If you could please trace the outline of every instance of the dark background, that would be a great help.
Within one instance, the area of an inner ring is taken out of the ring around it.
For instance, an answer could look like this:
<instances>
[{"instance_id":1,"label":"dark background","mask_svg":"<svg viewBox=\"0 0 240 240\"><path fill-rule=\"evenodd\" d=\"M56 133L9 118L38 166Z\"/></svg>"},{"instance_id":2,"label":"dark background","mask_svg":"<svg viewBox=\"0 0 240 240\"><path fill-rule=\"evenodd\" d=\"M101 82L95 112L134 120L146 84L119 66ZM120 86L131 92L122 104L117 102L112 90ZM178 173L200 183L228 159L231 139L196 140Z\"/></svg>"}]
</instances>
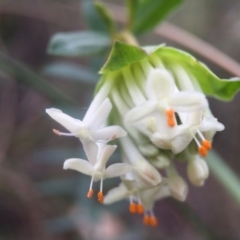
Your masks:
<instances>
[{"instance_id":1,"label":"dark background","mask_svg":"<svg viewBox=\"0 0 240 240\"><path fill-rule=\"evenodd\" d=\"M240 232L239 228L240 216L239 206L228 194L219 182L211 175L202 188L195 188L190 185L190 192L186 204L180 204L173 200L166 199L156 204L155 211L160 223L158 228L154 229L143 226L141 216L131 216L128 212L127 200L110 206L100 206L95 199L88 200L85 196L90 179L73 171L63 171L62 166L65 159L75 156L83 156L81 147L77 139L71 138L63 138L53 135L51 129L55 127L60 127L45 114L45 107L57 107L67 111L76 117L82 117L92 97L94 89L94 84L97 80L97 66L102 66L97 58L75 58L53 57L46 54L46 48L52 33L88 29L81 12L80 2L76 0L0 0L0 51L9 58L11 63L24 64L42 76L45 82L59 89L75 101L71 108L62 102L51 99L45 91L37 91L34 86L37 79L27 80L18 72L7 74L0 69L0 210L0 240L51 240L98 239L111 240L158 239L179 240L222 239L235 240L240 239ZM166 20L198 36L229 55L236 60L240 61L240 1L235 0L188 0ZM239 159L240 151L240 119L239 108L240 94L230 103L224 103L210 98L210 105L214 114L226 127L225 131L217 134L214 143L214 147L238 175L240 171L240 163ZM43 73L43 69L51 63L56 62L74 63L86 70L95 67L91 74L85 75L81 78L55 77ZM142 45L158 44L162 42L184 49L184 48L168 40L152 34L147 34L139 39ZM205 62L220 78L228 78L233 76L202 57L194 53L200 60ZM105 190L117 185L118 179L106 183ZM123 4L121 0L112 2Z\"/></svg>"}]
</instances>

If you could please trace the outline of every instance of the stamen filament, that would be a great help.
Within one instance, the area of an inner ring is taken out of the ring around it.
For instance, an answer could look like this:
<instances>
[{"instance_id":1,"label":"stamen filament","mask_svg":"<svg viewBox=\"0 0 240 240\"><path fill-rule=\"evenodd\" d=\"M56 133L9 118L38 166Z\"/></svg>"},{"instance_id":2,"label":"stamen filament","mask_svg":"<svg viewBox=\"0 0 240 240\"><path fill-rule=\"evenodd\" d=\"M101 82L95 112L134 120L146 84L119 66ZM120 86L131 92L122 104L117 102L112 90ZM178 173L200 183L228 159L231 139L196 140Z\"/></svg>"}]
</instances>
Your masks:
<instances>
[{"instance_id":1,"label":"stamen filament","mask_svg":"<svg viewBox=\"0 0 240 240\"><path fill-rule=\"evenodd\" d=\"M150 213L150 221L149 219L150 224L152 227L156 227L158 224L157 218L155 216L153 210L151 210Z\"/></svg>"},{"instance_id":2,"label":"stamen filament","mask_svg":"<svg viewBox=\"0 0 240 240\"><path fill-rule=\"evenodd\" d=\"M103 186L103 178L101 178L100 185L100 192L99 190L98 194L97 198L98 196L98 201L101 203L103 203L104 197L103 192L102 194Z\"/></svg>"},{"instance_id":3,"label":"stamen filament","mask_svg":"<svg viewBox=\"0 0 240 240\"><path fill-rule=\"evenodd\" d=\"M93 196L93 191L92 187L93 183L93 176L91 179L89 190L87 194L87 197L90 198Z\"/></svg>"},{"instance_id":4,"label":"stamen filament","mask_svg":"<svg viewBox=\"0 0 240 240\"><path fill-rule=\"evenodd\" d=\"M137 212L137 204L133 202L131 202L129 206L129 212L133 214Z\"/></svg>"},{"instance_id":5,"label":"stamen filament","mask_svg":"<svg viewBox=\"0 0 240 240\"><path fill-rule=\"evenodd\" d=\"M174 110L170 108L165 111L165 112L167 119L167 123L169 127L174 127L175 125L175 119Z\"/></svg>"},{"instance_id":6,"label":"stamen filament","mask_svg":"<svg viewBox=\"0 0 240 240\"><path fill-rule=\"evenodd\" d=\"M150 217L147 212L146 214L145 212L143 220L144 225L150 225Z\"/></svg>"},{"instance_id":7,"label":"stamen filament","mask_svg":"<svg viewBox=\"0 0 240 240\"><path fill-rule=\"evenodd\" d=\"M51 130L54 131L52 132L59 136L76 136L74 134L70 133L64 133L59 131L55 129Z\"/></svg>"}]
</instances>

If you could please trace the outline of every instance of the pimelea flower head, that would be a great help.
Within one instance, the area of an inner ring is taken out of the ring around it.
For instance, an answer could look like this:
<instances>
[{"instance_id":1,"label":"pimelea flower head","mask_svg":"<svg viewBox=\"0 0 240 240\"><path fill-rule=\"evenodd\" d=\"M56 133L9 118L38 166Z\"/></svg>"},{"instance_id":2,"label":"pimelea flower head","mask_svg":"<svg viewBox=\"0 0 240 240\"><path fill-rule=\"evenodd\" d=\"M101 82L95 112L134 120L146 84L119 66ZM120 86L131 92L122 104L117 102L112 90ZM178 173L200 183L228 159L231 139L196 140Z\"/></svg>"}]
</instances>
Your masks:
<instances>
[{"instance_id":1,"label":"pimelea flower head","mask_svg":"<svg viewBox=\"0 0 240 240\"><path fill-rule=\"evenodd\" d=\"M143 223L147 225L156 226L157 220L153 213L154 202L170 195L180 201L186 201L188 190L187 183L179 174L175 165L176 159L186 163L188 177L191 183L196 186L202 186L209 175L207 162L203 159L211 149L213 137L216 131L221 131L225 128L212 114L205 95L216 97L223 100L231 99L237 90L234 80L230 81L217 78L207 67L185 52L165 46L149 47L142 48L121 42L115 41L112 51L106 63L101 70L102 77L97 86L95 96L85 116L82 121L72 118L56 109L47 109L46 112L54 119L64 126L71 133L62 133L56 130L53 131L59 135L74 136L79 138L83 145L88 161L74 158L66 160L64 164L65 169L70 168L91 176L91 180L88 197L92 197L92 182L100 180L99 201L108 204L123 199L128 198L130 202L129 209L131 213L144 213ZM106 168L106 162L117 147L105 144L119 137L119 146L123 163L114 164ZM121 176L121 184L108 192L104 199L102 194L103 178ZM166 172L167 178L163 178L158 169ZM228 94L225 93L224 88L228 88ZM114 125L108 127L108 122Z\"/></svg>"}]
</instances>

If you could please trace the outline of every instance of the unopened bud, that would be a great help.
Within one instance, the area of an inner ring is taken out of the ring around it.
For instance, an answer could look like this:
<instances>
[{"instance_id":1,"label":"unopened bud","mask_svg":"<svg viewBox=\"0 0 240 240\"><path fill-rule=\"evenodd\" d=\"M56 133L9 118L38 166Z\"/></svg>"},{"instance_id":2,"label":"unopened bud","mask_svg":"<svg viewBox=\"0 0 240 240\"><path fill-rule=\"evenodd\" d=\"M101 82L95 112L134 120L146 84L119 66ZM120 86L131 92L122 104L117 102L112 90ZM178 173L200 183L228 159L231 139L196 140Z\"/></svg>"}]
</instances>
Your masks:
<instances>
[{"instance_id":1,"label":"unopened bud","mask_svg":"<svg viewBox=\"0 0 240 240\"><path fill-rule=\"evenodd\" d=\"M168 182L170 191L172 196L178 200L181 201L185 201L185 200L187 196L188 191L188 187L185 181L181 176L176 173L175 174L171 174L168 178Z\"/></svg>"},{"instance_id":2,"label":"unopened bud","mask_svg":"<svg viewBox=\"0 0 240 240\"><path fill-rule=\"evenodd\" d=\"M195 156L194 158L190 160L187 167L187 171L188 177L191 183L196 186L200 186L199 187L203 185L205 180L207 179L209 174L209 170L207 164L203 159L198 156Z\"/></svg>"}]
</instances>

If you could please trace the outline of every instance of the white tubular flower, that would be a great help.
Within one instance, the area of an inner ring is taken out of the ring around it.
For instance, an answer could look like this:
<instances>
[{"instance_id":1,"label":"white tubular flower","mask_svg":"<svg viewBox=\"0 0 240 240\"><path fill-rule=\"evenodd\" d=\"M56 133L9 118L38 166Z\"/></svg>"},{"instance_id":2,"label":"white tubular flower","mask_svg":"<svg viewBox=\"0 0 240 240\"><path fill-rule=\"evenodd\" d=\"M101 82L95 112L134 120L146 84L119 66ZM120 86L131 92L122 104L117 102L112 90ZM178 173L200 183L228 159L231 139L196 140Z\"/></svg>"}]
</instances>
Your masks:
<instances>
[{"instance_id":1,"label":"white tubular flower","mask_svg":"<svg viewBox=\"0 0 240 240\"><path fill-rule=\"evenodd\" d=\"M45 110L51 117L62 125L71 132L70 134L66 133L61 133L56 130L54 132L59 135L68 136L74 136L78 137L82 141L90 141L88 140L97 141L109 141L119 137L123 137L126 136L126 132L122 128L118 126L114 126L104 127L108 116L112 108L112 104L108 98L107 98L95 109L95 113L90 105L90 109L92 114L93 115L89 116L88 112L82 121L71 117L64 113L60 110L53 108Z\"/></svg>"},{"instance_id":2,"label":"white tubular flower","mask_svg":"<svg viewBox=\"0 0 240 240\"><path fill-rule=\"evenodd\" d=\"M135 214L133 213L144 214L143 223L146 225L157 226L158 223L156 217L154 216L153 209L155 201L171 196L168 186L166 185L166 181L163 182L154 187L148 188L140 183L142 182L138 180L131 180L126 178L122 178L122 183L117 187L113 189L108 192L104 199L104 204L110 204L123 199L129 198L130 202L129 209L130 213Z\"/></svg>"},{"instance_id":3,"label":"white tubular flower","mask_svg":"<svg viewBox=\"0 0 240 240\"><path fill-rule=\"evenodd\" d=\"M224 130L224 126L223 124L218 122L216 118L212 117L202 117L203 114L200 112L196 112L194 113L190 113L185 116L185 117L181 118L182 121L188 123L186 124L190 126L188 131L184 132L186 133L182 135L182 138L189 142L193 139L196 143L198 147L198 151L200 155L204 157L207 156L208 151L212 148L212 145L211 140L213 136L213 135L216 131L220 131ZM209 134L210 132L210 136L208 136L208 140L204 135L209 135Z\"/></svg>"},{"instance_id":4,"label":"white tubular flower","mask_svg":"<svg viewBox=\"0 0 240 240\"><path fill-rule=\"evenodd\" d=\"M112 146L113 145L105 145L98 155L99 156L95 155L95 161L89 162L85 160L76 158L68 159L64 162L64 169L70 169L75 170L92 177L91 180L89 191L87 195L89 198L92 197L93 193L92 187L93 183L93 181L101 181L100 186L100 190L98 194L98 199L100 203L102 203L104 198L103 195L102 191L103 187L103 180L107 178L117 177L123 175L132 170L132 168L129 164L123 163L119 163L113 164L106 168L106 164L110 157L113 153L117 147L116 145Z\"/></svg>"},{"instance_id":5,"label":"white tubular flower","mask_svg":"<svg viewBox=\"0 0 240 240\"><path fill-rule=\"evenodd\" d=\"M209 169L205 160L196 155L191 159L190 159L188 163L187 170L188 177L191 183L194 185L199 187L203 185L206 179L208 178L209 174Z\"/></svg>"},{"instance_id":6,"label":"white tubular flower","mask_svg":"<svg viewBox=\"0 0 240 240\"><path fill-rule=\"evenodd\" d=\"M172 196L176 199L180 201L185 201L187 196L188 190L188 186L184 179L178 174L174 166L172 165L171 164L167 170L168 180L169 191L170 190Z\"/></svg>"},{"instance_id":7,"label":"white tubular flower","mask_svg":"<svg viewBox=\"0 0 240 240\"><path fill-rule=\"evenodd\" d=\"M151 116L156 113L165 114L167 123L169 127L173 127L176 125L176 121L174 112L190 112L202 110L208 106L205 96L201 93L192 91L185 91L179 92L176 86L173 78L167 70L163 69L153 69L149 74L146 84L146 93L149 100L142 104L132 109L128 113L125 117L125 121L128 123L133 123L139 121L143 119Z\"/></svg>"},{"instance_id":8,"label":"white tubular flower","mask_svg":"<svg viewBox=\"0 0 240 240\"><path fill-rule=\"evenodd\" d=\"M171 149L174 154L177 154L184 150L191 141L193 137L193 135L190 139L188 134L189 132L189 126L185 124L177 125L173 128L169 128L166 123L165 119L164 119L159 116L156 117L158 123L157 126L157 130L155 133L154 132L150 138L153 143L158 147L162 149Z\"/></svg>"},{"instance_id":9,"label":"white tubular flower","mask_svg":"<svg viewBox=\"0 0 240 240\"><path fill-rule=\"evenodd\" d=\"M141 154L136 147L128 137L125 138L121 140L120 140L122 148L128 162L130 162L136 175L141 181L145 183L145 185L150 187L155 186L161 182L162 180L160 173L158 172L156 168L151 165Z\"/></svg>"}]
</instances>

